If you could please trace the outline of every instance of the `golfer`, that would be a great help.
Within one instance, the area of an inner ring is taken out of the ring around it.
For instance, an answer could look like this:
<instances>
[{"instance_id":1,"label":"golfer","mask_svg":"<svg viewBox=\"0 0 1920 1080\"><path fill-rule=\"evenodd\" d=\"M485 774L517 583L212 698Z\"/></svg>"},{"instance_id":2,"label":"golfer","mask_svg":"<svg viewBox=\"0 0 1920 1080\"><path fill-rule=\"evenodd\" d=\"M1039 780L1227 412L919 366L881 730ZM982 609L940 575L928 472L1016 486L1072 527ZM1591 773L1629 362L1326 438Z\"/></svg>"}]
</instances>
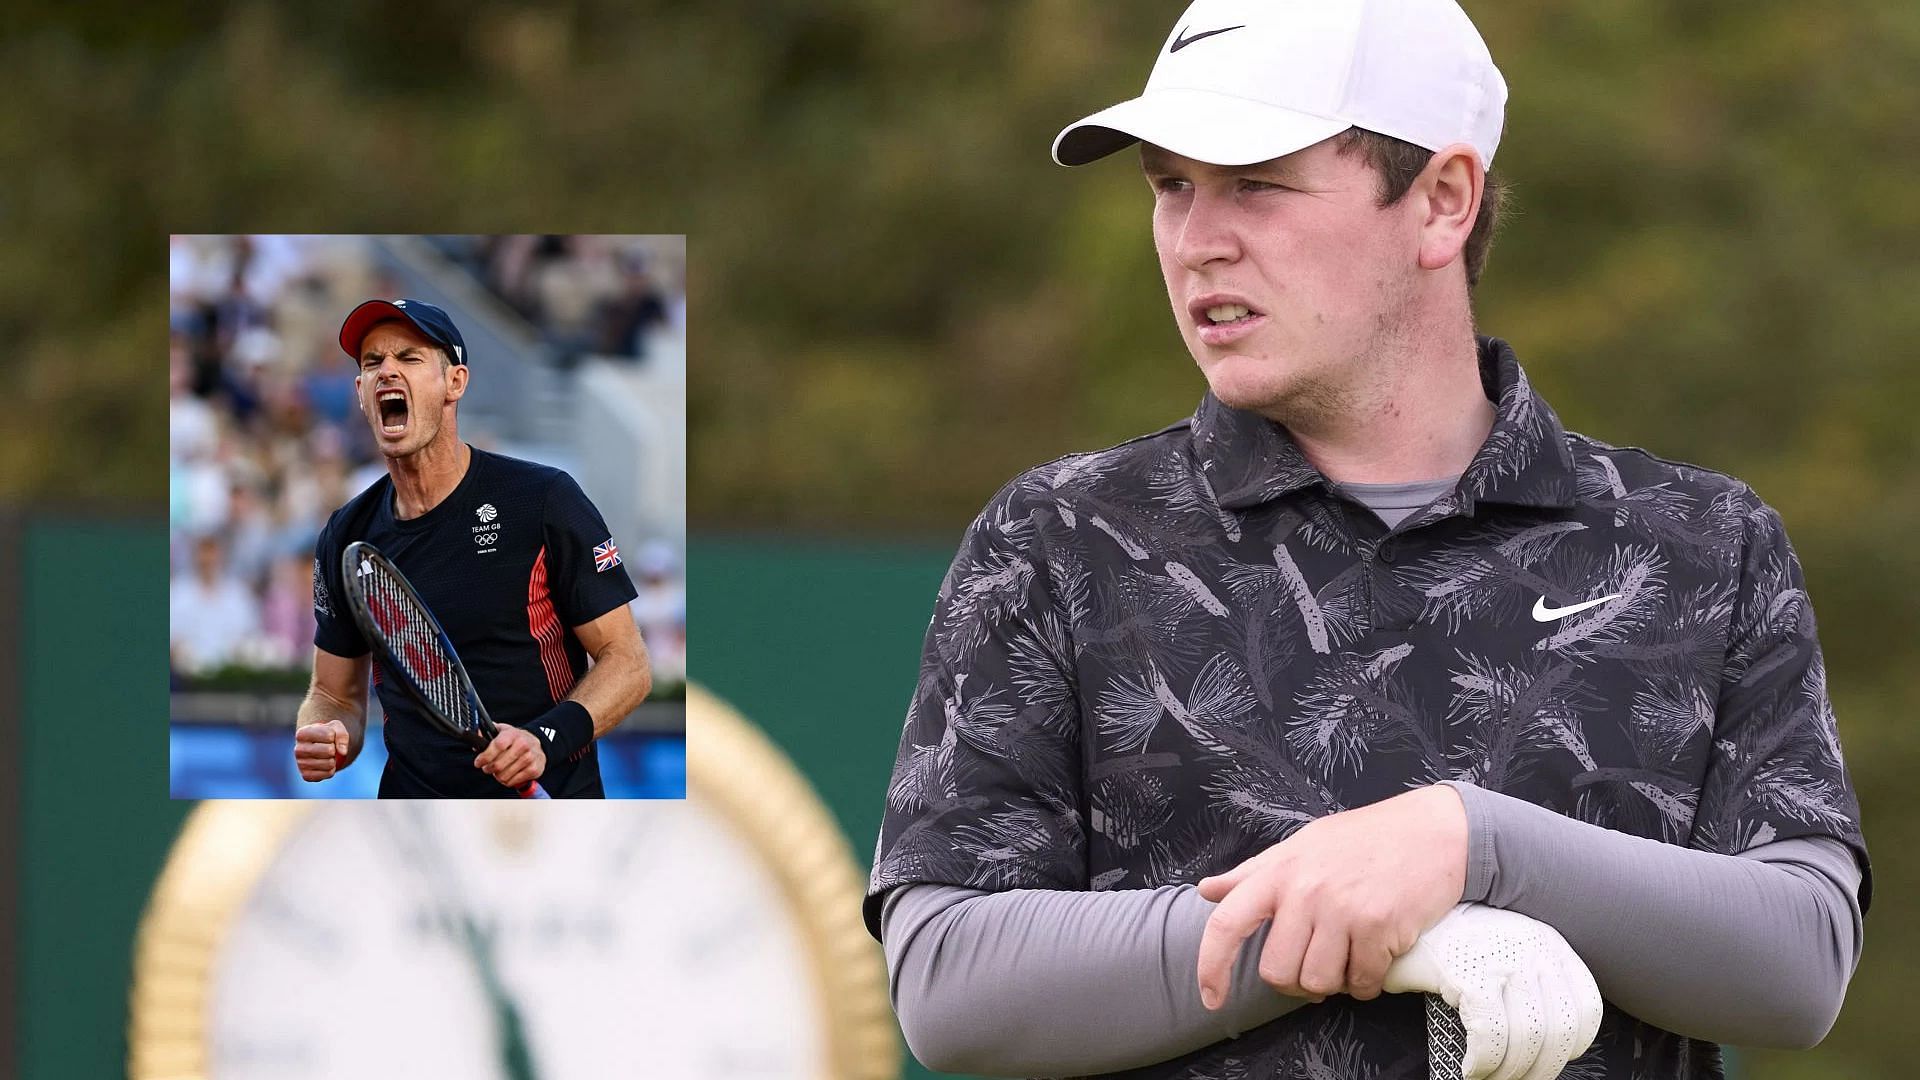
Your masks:
<instances>
[{"instance_id":1,"label":"golfer","mask_svg":"<svg viewBox=\"0 0 1920 1080\"><path fill-rule=\"evenodd\" d=\"M1424 1076L1427 1040L1420 994L1388 992L1393 966L1463 904L1510 910L1554 929L1584 962L1606 1003L1596 1036L1567 1072L1582 1078L1721 1077L1720 1045L1811 1047L1832 1025L1859 954L1869 868L1803 575L1778 514L1736 477L1565 430L1506 341L1477 334L1472 301L1500 213L1494 163L1508 90L1478 33L1453 0L1199 0L1170 28L1143 94L1067 127L1053 145L1057 162L1077 166L1136 146L1172 316L1208 387L1189 419L1106 450L1068 455L1013 478L969 528L938 597L887 800L866 915L887 950L896 1004L912 1049L934 1068L999 1075L1115 1074L1155 1078ZM1510 1031L1556 997L1511 979ZM1519 1060L1492 1075L1539 1075Z\"/></svg>"}]
</instances>

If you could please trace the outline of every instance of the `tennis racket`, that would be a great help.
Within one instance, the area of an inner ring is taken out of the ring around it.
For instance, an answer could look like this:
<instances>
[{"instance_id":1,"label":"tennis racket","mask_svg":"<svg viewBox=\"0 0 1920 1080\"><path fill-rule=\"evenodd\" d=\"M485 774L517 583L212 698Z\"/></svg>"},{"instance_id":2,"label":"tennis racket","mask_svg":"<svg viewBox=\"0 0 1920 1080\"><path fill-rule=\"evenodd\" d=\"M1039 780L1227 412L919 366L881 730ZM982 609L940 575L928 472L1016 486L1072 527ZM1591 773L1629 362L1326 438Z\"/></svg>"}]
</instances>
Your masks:
<instances>
[{"instance_id":1,"label":"tennis racket","mask_svg":"<svg viewBox=\"0 0 1920 1080\"><path fill-rule=\"evenodd\" d=\"M1457 1011L1438 994L1427 994L1425 1000L1429 1050L1429 1080L1463 1080L1462 1061L1466 1047L1467 1038L1463 1023Z\"/></svg>"},{"instance_id":2,"label":"tennis racket","mask_svg":"<svg viewBox=\"0 0 1920 1080\"><path fill-rule=\"evenodd\" d=\"M401 572L373 546L364 542L349 543L342 560L342 575L349 607L360 629L373 648L386 675L410 694L435 726L478 751L487 747L498 733L445 632ZM518 791L522 798L546 799L550 796L534 781Z\"/></svg>"}]
</instances>

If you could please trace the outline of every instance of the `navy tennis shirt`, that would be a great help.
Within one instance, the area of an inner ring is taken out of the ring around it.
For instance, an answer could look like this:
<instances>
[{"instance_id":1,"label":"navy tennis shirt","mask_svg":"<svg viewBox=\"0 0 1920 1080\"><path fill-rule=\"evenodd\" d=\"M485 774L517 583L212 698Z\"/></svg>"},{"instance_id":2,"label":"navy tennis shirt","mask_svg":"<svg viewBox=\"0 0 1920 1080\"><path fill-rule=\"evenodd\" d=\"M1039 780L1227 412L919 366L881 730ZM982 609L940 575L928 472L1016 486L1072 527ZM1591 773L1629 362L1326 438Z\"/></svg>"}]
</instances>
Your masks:
<instances>
[{"instance_id":1,"label":"navy tennis shirt","mask_svg":"<svg viewBox=\"0 0 1920 1080\"><path fill-rule=\"evenodd\" d=\"M332 515L315 544L315 646L342 657L361 657L370 651L347 606L340 576L344 548L358 539L372 543L402 571L449 636L491 718L499 725L525 726L564 697L587 668L587 653L571 629L626 604L636 597L605 522L574 480L561 470L473 448L467 474L446 498L418 519L400 520L394 516L392 479L385 475ZM431 725L406 692L384 677L376 661L373 676L385 716L384 732L388 761L380 783L380 796L512 797L515 793L472 765L475 751ZM591 743L569 761L549 761L540 782L554 798L603 796L596 749Z\"/></svg>"},{"instance_id":2,"label":"navy tennis shirt","mask_svg":"<svg viewBox=\"0 0 1920 1080\"><path fill-rule=\"evenodd\" d=\"M1615 831L1729 855L1787 837L1828 836L1849 845L1867 870L1857 802L1844 764L1802 571L1777 513L1736 478L1565 431L1503 341L1480 339L1480 376L1497 419L1454 489L1391 528L1320 475L1281 426L1206 397L1191 420L1110 449L1065 457L1017 476L974 521L940 590L889 790L865 915L873 933L885 892L910 883L1068 890L1137 889L1196 882L1256 855L1312 820L1442 780L1467 781ZM1419 994L1360 1001L1339 994L1224 1042L1126 1076L1148 1078L1424 1076L1427 1038ZM1722 1077L1719 1047L1654 1027L1608 1005L1596 1044L1567 1074L1611 1078Z\"/></svg>"}]
</instances>

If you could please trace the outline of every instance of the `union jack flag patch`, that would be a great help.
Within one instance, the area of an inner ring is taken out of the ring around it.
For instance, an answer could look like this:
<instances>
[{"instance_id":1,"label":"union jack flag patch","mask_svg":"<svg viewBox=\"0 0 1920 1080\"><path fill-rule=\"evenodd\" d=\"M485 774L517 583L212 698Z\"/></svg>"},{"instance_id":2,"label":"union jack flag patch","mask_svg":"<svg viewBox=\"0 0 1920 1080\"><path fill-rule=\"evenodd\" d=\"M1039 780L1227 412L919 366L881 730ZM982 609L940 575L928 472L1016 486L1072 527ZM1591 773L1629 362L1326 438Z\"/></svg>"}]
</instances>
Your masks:
<instances>
[{"instance_id":1,"label":"union jack flag patch","mask_svg":"<svg viewBox=\"0 0 1920 1080\"><path fill-rule=\"evenodd\" d=\"M613 567L620 565L622 561L616 544L610 537L607 542L596 546L593 550L596 572L603 572Z\"/></svg>"}]
</instances>

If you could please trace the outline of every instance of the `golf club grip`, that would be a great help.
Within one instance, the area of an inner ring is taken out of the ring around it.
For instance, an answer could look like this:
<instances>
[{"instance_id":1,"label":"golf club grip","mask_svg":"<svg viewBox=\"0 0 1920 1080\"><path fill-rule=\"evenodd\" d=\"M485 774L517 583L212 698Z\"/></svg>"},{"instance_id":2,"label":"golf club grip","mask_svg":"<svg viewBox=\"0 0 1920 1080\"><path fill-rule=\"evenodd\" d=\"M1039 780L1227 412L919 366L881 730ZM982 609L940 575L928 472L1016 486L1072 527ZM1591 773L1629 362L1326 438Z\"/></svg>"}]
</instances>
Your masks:
<instances>
[{"instance_id":1,"label":"golf club grip","mask_svg":"<svg viewBox=\"0 0 1920 1080\"><path fill-rule=\"evenodd\" d=\"M1466 1031L1457 1011L1438 994L1427 994L1425 999L1429 1049L1429 1077L1433 1080L1463 1080L1462 1062L1466 1047Z\"/></svg>"}]
</instances>

